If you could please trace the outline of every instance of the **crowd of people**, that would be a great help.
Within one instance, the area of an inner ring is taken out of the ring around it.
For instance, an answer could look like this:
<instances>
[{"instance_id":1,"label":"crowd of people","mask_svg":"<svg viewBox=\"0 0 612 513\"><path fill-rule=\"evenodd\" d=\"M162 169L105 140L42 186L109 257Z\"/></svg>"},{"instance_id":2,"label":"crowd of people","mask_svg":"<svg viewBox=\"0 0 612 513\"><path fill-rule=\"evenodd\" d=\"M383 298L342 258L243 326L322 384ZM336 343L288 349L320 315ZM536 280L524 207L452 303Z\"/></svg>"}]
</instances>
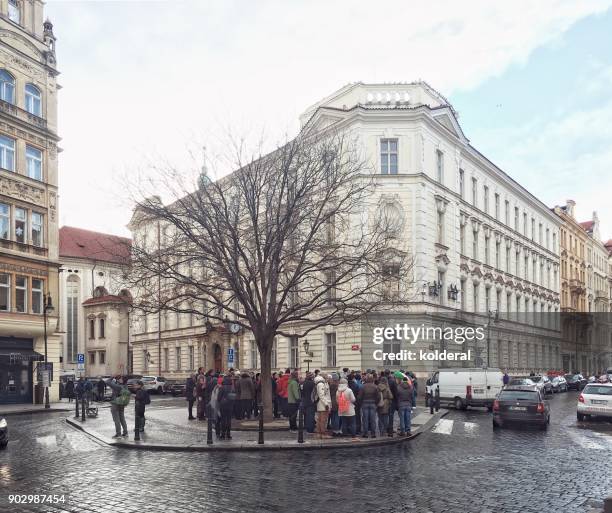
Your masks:
<instances>
[{"instance_id":1,"label":"crowd of people","mask_svg":"<svg viewBox=\"0 0 612 513\"><path fill-rule=\"evenodd\" d=\"M395 433L395 413L399 419L398 437L411 435L411 415L416 403L418 382L413 373L368 370L364 372L345 369L340 372L323 373L318 370L301 375L297 369L274 373L271 377L274 419L287 418L290 432L296 432L298 428L298 415L301 407L305 432L323 438L345 436L356 437L360 434L363 438L382 436L394 437ZM185 392L188 403L188 420L203 420L209 417L214 423L217 437L221 439L231 439L232 419L243 420L257 417L262 394L261 375L229 369L225 374L199 368L198 373L187 378Z\"/></svg>"}]
</instances>

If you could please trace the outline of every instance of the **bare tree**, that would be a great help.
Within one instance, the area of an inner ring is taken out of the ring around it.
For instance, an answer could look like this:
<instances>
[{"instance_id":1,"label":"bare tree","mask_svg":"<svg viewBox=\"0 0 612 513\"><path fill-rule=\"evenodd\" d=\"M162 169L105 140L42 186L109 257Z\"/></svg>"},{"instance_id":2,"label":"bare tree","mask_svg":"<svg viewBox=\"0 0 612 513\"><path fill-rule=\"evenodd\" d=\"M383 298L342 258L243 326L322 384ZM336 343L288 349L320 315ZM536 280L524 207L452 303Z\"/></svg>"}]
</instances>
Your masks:
<instances>
[{"instance_id":1,"label":"bare tree","mask_svg":"<svg viewBox=\"0 0 612 513\"><path fill-rule=\"evenodd\" d=\"M168 166L159 170L154 186L174 199L164 205L158 197L142 194L135 207L141 223L156 223L162 233L160 246L136 238L133 245L132 286L135 291L135 306L147 312L165 310L202 315L202 305L208 305L208 318L221 322L229 319L253 334L261 358L262 392L266 417L271 417L271 358L275 335L303 337L320 327L354 322L377 310L392 308L407 300L412 280L412 260L401 232L401 223L393 209L378 208L377 182L370 168L346 136L328 133L324 137L300 136L267 155L243 160L238 152L237 170L221 180L186 181L178 171Z\"/></svg>"}]
</instances>

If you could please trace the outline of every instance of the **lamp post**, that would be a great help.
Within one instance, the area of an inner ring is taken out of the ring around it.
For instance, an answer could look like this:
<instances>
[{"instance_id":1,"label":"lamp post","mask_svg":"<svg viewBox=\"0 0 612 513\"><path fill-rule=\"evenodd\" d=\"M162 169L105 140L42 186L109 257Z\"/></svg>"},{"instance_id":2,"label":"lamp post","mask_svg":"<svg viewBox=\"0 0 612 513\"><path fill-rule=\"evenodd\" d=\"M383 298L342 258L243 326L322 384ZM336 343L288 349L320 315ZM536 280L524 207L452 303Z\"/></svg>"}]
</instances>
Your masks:
<instances>
[{"instance_id":1,"label":"lamp post","mask_svg":"<svg viewBox=\"0 0 612 513\"><path fill-rule=\"evenodd\" d=\"M52 304L51 296L50 296L49 292L43 299L44 304L43 307L44 333L44 360L46 377L45 386L45 407L46 409L50 408L49 397L49 392L48 387L50 379L49 371L48 366L48 353L47 330L47 314L53 312L54 308Z\"/></svg>"},{"instance_id":2,"label":"lamp post","mask_svg":"<svg viewBox=\"0 0 612 513\"><path fill-rule=\"evenodd\" d=\"M307 364L307 372L309 372L309 365L312 360L313 354L313 352L309 351L310 346L308 341L306 338L303 343L303 346L305 354L308 358L304 358L306 359L304 360Z\"/></svg>"}]
</instances>

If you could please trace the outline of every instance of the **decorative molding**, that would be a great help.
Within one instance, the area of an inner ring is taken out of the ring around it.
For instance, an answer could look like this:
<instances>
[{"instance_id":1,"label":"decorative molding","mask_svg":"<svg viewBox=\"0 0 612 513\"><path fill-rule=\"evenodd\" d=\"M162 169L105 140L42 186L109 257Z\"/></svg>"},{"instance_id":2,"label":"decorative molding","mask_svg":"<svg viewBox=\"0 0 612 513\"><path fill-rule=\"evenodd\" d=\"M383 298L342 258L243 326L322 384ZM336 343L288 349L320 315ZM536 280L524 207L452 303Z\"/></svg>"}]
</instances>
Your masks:
<instances>
[{"instance_id":1,"label":"decorative molding","mask_svg":"<svg viewBox=\"0 0 612 513\"><path fill-rule=\"evenodd\" d=\"M25 183L2 176L0 176L0 194L4 195L24 201L42 206L45 204L44 189L37 188Z\"/></svg>"},{"instance_id":2,"label":"decorative molding","mask_svg":"<svg viewBox=\"0 0 612 513\"><path fill-rule=\"evenodd\" d=\"M47 277L48 275L48 271L44 270L21 265L17 265L9 263L4 262L0 262L0 270L19 273L24 274Z\"/></svg>"}]
</instances>

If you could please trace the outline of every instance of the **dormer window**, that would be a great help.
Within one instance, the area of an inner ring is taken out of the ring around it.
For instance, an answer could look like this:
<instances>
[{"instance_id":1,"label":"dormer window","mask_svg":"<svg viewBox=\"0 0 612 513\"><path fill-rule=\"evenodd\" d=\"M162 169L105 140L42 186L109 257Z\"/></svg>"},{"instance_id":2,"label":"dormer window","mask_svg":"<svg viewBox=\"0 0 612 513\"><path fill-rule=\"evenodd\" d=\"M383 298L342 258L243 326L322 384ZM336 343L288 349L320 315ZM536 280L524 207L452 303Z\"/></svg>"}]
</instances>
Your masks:
<instances>
[{"instance_id":1,"label":"dormer window","mask_svg":"<svg viewBox=\"0 0 612 513\"><path fill-rule=\"evenodd\" d=\"M20 22L20 6L18 0L8 0L8 15L10 20L14 22L19 24Z\"/></svg>"}]
</instances>

